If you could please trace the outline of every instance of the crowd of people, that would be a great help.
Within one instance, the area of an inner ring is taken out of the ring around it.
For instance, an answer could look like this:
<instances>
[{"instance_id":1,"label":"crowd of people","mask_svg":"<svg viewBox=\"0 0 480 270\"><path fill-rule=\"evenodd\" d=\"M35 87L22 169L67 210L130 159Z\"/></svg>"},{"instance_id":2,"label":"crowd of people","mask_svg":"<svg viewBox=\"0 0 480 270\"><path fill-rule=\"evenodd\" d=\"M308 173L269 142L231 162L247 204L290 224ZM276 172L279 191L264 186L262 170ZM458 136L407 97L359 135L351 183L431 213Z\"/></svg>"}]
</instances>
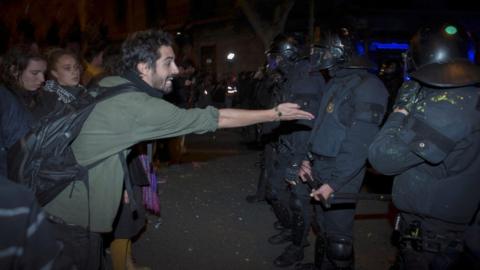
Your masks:
<instances>
[{"instance_id":1,"label":"crowd of people","mask_svg":"<svg viewBox=\"0 0 480 270\"><path fill-rule=\"evenodd\" d=\"M353 225L358 195L368 167L382 174L395 176L392 192L393 203L399 211L396 224L399 254L393 269L465 269L479 267L480 232L479 215L480 125L480 68L469 59L473 42L470 34L459 25L441 24L420 29L413 38L405 57L405 75L398 62L387 62L377 74L375 65L368 57L357 52L355 33L344 27L323 30L317 43L307 46L297 35L279 34L266 52L266 66L255 72L245 72L216 84L212 74L200 74L190 60L176 64L172 38L161 30L140 31L129 35L120 47L93 49L82 57L66 48L49 48L42 52L31 46L15 46L1 57L0 116L0 193L0 222L3 226L0 248L0 269L103 269L104 246L109 246L114 269L140 269L131 259L131 239L139 235L145 224L145 210L156 208L144 202L146 186L152 185L151 147L144 142L227 128L261 124L259 140L263 145L262 166L257 193L247 198L251 202L267 199L278 221L274 225L278 232L267 240L274 245L288 244L273 262L274 266L301 269L355 269ZM303 264L304 252L312 226L316 237L314 262ZM55 192L40 193L47 185L44 179L55 179ZM27 150L51 149L33 160ZM23 186L16 184L11 180L29 185L37 197ZM334 200L335 195L348 194L346 199ZM40 252L32 250L37 244L43 246ZM107 243L105 235L113 239Z\"/></svg>"},{"instance_id":2,"label":"crowd of people","mask_svg":"<svg viewBox=\"0 0 480 270\"><path fill-rule=\"evenodd\" d=\"M25 200L9 202L2 200L2 218L13 216L19 221L27 220L33 224L27 228L20 226L10 226L11 231L2 230L2 235L14 235L12 230L21 230L17 234L25 237L2 243L1 264L3 269L59 269L98 269L103 267L103 247L102 234L113 232L114 239L110 247L114 269L133 269L128 254L131 246L129 241L146 224L141 211L143 207L135 193L135 187L146 170L135 162L136 158L128 155L136 152L134 146L144 141L177 136L192 133L202 133L222 128L238 127L269 121L304 119L313 119L312 115L299 109L298 105L291 103L278 104L275 108L261 110L219 109L209 106L204 109L182 109L162 99L163 95L171 92L174 78L179 72L176 64L171 36L159 30L147 30L132 34L122 43L121 68L98 80L89 90L81 84L81 67L77 56L63 49L48 50L45 56L29 47L15 46L2 57L2 135L2 168L2 181L7 176L18 182L25 182L26 178L33 176L30 187L35 191L43 210L29 196L23 196ZM46 247L35 258L27 248L38 245ZM39 190L45 190L48 180L57 181L40 196ZM32 155L41 150L39 159L31 160ZM49 231L49 235L35 236L38 229L38 234ZM32 141L39 148L29 148ZM11 184L4 187L11 187L13 193L15 186ZM95 80L93 75L86 84ZM78 116L85 116L82 121Z\"/></svg>"}]
</instances>

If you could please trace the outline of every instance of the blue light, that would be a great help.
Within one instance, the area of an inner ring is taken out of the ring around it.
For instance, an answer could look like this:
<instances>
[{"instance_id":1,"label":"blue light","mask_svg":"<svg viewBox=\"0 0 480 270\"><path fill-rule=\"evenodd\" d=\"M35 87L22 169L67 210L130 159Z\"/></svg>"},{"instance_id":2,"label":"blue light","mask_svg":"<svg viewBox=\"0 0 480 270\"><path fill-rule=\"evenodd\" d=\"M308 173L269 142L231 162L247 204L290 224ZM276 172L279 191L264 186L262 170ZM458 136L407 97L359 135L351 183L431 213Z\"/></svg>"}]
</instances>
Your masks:
<instances>
[{"instance_id":1,"label":"blue light","mask_svg":"<svg viewBox=\"0 0 480 270\"><path fill-rule=\"evenodd\" d=\"M473 63L475 63L475 50L472 48L468 50L468 59Z\"/></svg>"},{"instance_id":2,"label":"blue light","mask_svg":"<svg viewBox=\"0 0 480 270\"><path fill-rule=\"evenodd\" d=\"M409 48L409 44L407 43L399 43L393 42L389 43L375 42L371 42L369 49L370 51L383 50L406 50Z\"/></svg>"},{"instance_id":3,"label":"blue light","mask_svg":"<svg viewBox=\"0 0 480 270\"><path fill-rule=\"evenodd\" d=\"M358 55L362 56L365 55L365 49L364 44L363 42L360 42L356 43L356 50L358 54Z\"/></svg>"}]
</instances>

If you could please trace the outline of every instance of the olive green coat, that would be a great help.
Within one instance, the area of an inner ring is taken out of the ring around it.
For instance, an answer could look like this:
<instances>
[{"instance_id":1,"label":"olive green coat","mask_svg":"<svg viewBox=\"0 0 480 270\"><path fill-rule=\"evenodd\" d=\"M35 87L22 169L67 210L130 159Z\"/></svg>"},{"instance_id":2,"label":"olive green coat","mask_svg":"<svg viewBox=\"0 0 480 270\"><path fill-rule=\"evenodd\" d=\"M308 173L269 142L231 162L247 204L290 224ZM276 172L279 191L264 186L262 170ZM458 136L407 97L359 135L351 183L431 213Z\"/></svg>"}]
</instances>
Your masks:
<instances>
[{"instance_id":1,"label":"olive green coat","mask_svg":"<svg viewBox=\"0 0 480 270\"><path fill-rule=\"evenodd\" d=\"M181 109L166 101L151 96L143 92L134 91L120 94L107 99L98 103L86 121L79 135L72 145L76 159L82 165L86 166L97 163L99 164L89 170L89 193L84 182L76 181L71 184L51 202L44 207L47 212L62 219L69 224L79 225L85 228L89 225L91 231L98 232L108 232L112 230L112 225L122 198L124 174L119 156L120 151L124 151L126 156L129 147L141 141L177 136L192 133L203 133L216 130L218 126L218 110L212 107L204 109ZM98 84L104 87L110 87L128 82L122 77L107 77Z\"/></svg>"}]
</instances>

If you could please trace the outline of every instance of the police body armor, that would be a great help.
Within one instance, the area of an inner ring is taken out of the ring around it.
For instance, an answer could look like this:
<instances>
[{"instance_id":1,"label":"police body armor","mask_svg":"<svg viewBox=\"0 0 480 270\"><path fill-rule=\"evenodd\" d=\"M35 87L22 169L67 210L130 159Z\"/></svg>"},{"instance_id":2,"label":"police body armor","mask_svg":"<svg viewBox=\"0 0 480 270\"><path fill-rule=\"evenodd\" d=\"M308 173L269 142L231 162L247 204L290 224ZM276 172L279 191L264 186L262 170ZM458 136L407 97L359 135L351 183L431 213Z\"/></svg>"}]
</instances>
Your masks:
<instances>
[{"instance_id":1,"label":"police body armor","mask_svg":"<svg viewBox=\"0 0 480 270\"><path fill-rule=\"evenodd\" d=\"M323 94L322 89L325 83L321 73L312 73L308 61L299 61L292 67L285 85L285 91L282 91L283 96L282 97L281 102L289 102L299 104L302 110L307 111L315 115L317 114L322 96ZM291 141L292 137L298 131L310 131L314 122L310 120L297 120L286 123L282 123L283 131L284 136L281 136L280 143L284 142L284 146L288 148L291 153L295 153L294 144L306 144L306 141L298 142Z\"/></svg>"},{"instance_id":2,"label":"police body armor","mask_svg":"<svg viewBox=\"0 0 480 270\"><path fill-rule=\"evenodd\" d=\"M274 211L277 217L285 227L290 227L291 221L291 215L288 207L289 203L287 198L281 198L284 187L286 187L285 177L285 173L290 161L298 152L302 153L306 153L306 143L311 129L312 121L306 120L295 120L297 121L282 122L275 130L279 137L278 143L275 144L275 172L272 174L275 179L271 179L267 188L267 199L272 205ZM303 110L308 111L314 114L317 112L319 103L322 96L322 89L324 85L324 80L320 73L311 74L308 61L298 61L286 71L287 77L282 85L280 100L279 102L290 102L299 104Z\"/></svg>"},{"instance_id":3,"label":"police body armor","mask_svg":"<svg viewBox=\"0 0 480 270\"><path fill-rule=\"evenodd\" d=\"M288 73L288 79L286 83L286 89L283 101L295 103L300 105L301 109L316 115L324 92L325 80L320 72L312 72L310 63L305 60L301 60L291 67ZM275 266L284 267L290 265L303 258L303 249L307 244L307 238L310 227L311 213L309 191L305 190L305 196L308 199L304 202L300 200L297 188L302 186L295 187L289 186L290 193L288 206L290 211L290 224L291 234L290 239L293 245L289 245L281 255L274 260ZM286 187L287 184L286 179L297 178L298 170L291 170L291 165L296 161L304 159L307 152L307 144L314 121L306 120L298 120L280 124L282 129L278 145L280 152L286 162L277 168L282 171L282 178L280 179Z\"/></svg>"},{"instance_id":4,"label":"police body armor","mask_svg":"<svg viewBox=\"0 0 480 270\"><path fill-rule=\"evenodd\" d=\"M323 95L323 90L325 83L323 76L318 72L312 72L308 61L300 61L298 67L296 66L295 76L292 80L292 85L290 95L287 99L287 101L299 104L303 110L307 111L313 114L317 114L321 99ZM311 127L313 126L313 122L309 120L296 120L304 125Z\"/></svg>"},{"instance_id":5,"label":"police body armor","mask_svg":"<svg viewBox=\"0 0 480 270\"><path fill-rule=\"evenodd\" d=\"M361 121L374 124L378 126L381 122L384 116L386 100L388 94L380 80L373 75L369 74L366 70L347 69L343 69L328 83L325 96L322 102L320 109L310 141L309 150L315 156L327 159L332 159L332 162L337 157L346 138L348 129L357 121ZM378 130L364 130L372 135L365 134L371 141ZM329 172L320 172L319 178L325 177L330 178ZM350 191L355 192L361 183L361 181Z\"/></svg>"},{"instance_id":6,"label":"police body armor","mask_svg":"<svg viewBox=\"0 0 480 270\"><path fill-rule=\"evenodd\" d=\"M400 134L400 138L411 151L420 157L419 162L427 161L418 166L408 170L396 177L393 188L393 197L395 205L401 210L415 213L449 222L465 224L471 222L480 202L478 192L480 185L478 178L480 174L480 88L469 86L445 89L421 87L418 83L409 82L402 87L418 87L417 101L411 112L412 116L408 118Z\"/></svg>"},{"instance_id":7,"label":"police body armor","mask_svg":"<svg viewBox=\"0 0 480 270\"><path fill-rule=\"evenodd\" d=\"M363 180L368 152L368 146L373 140L383 119L386 108L388 93L380 79L369 73L366 69L343 68L334 71L333 77L327 85L327 89L321 105L309 143L309 149L314 158L313 169L315 179L323 183L327 183L336 191L354 193L359 191ZM353 242L349 236L331 232L325 232L325 240L321 236L317 236L315 265L319 269L323 264L340 269L349 269L353 264ZM340 155L342 153L349 153L349 164L345 164L345 160L338 160L346 156ZM348 176L336 175L338 171L346 169ZM353 213L350 220L345 222L353 222ZM342 212L350 209L337 209ZM357 144L365 145L364 149ZM351 213L345 212L345 217ZM335 222L343 222L342 219ZM325 255L328 260L323 259Z\"/></svg>"}]
</instances>

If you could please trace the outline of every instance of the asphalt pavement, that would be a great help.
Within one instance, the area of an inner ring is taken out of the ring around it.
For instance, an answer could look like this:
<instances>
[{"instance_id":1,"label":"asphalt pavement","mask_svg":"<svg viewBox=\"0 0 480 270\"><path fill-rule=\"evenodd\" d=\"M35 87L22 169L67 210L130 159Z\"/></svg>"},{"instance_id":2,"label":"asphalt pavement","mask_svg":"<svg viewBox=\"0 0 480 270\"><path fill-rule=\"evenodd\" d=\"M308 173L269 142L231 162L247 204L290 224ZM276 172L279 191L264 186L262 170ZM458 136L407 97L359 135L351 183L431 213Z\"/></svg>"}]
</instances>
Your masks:
<instances>
[{"instance_id":1,"label":"asphalt pavement","mask_svg":"<svg viewBox=\"0 0 480 270\"><path fill-rule=\"evenodd\" d=\"M237 129L201 135L189 135L186 139L187 151L183 157L181 164L164 167L160 172L160 185L161 217L149 216L149 222L145 231L133 245L133 253L138 264L148 266L152 269L173 270L224 270L256 270L281 269L274 266L272 262L283 250L285 245L275 246L268 243L266 239L278 232L272 227L275 219L270 207L266 202L249 204L244 197L255 192L259 171L258 161L260 152L247 147L246 141ZM373 270L388 269L395 257L395 248L389 243L392 228L389 218L389 202L364 201L359 203L355 225L356 270ZM311 245L305 249L305 262L313 262L313 249L314 237L311 233L310 240ZM382 186L385 183L377 183L373 180L366 184Z\"/></svg>"}]
</instances>

